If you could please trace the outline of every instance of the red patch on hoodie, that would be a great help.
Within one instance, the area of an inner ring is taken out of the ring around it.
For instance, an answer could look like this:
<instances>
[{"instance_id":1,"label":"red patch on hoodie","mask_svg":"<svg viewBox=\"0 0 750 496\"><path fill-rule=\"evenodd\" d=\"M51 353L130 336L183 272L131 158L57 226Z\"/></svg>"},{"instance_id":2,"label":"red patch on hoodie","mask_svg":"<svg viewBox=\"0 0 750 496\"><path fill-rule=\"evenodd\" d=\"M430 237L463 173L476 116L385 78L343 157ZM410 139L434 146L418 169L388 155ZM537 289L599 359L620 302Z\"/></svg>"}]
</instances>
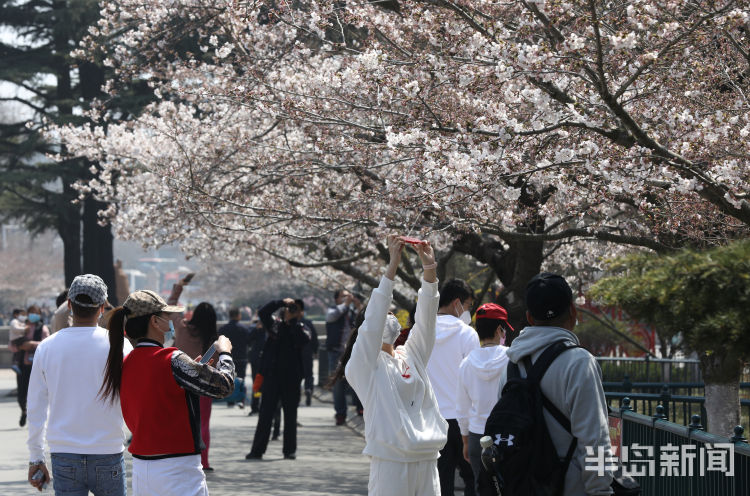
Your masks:
<instances>
[{"instance_id":1,"label":"red patch on hoodie","mask_svg":"<svg viewBox=\"0 0 750 496\"><path fill-rule=\"evenodd\" d=\"M406 364L406 369L402 375L402 377L407 379L411 377L411 375L407 373L410 367L407 365Z\"/></svg>"}]
</instances>

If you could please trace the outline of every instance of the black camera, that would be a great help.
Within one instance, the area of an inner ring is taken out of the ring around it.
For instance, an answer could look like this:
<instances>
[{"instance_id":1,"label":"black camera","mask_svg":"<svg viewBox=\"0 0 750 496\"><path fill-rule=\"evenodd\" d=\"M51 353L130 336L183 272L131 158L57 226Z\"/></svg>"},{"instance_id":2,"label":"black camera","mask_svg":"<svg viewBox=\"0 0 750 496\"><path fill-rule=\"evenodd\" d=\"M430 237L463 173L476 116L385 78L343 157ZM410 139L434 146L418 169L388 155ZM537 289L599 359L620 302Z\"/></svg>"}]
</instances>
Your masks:
<instances>
[{"instance_id":1,"label":"black camera","mask_svg":"<svg viewBox=\"0 0 750 496\"><path fill-rule=\"evenodd\" d=\"M289 303L291 304L287 304L286 307L291 313L296 313L300 311L300 310L299 306L295 303Z\"/></svg>"}]
</instances>

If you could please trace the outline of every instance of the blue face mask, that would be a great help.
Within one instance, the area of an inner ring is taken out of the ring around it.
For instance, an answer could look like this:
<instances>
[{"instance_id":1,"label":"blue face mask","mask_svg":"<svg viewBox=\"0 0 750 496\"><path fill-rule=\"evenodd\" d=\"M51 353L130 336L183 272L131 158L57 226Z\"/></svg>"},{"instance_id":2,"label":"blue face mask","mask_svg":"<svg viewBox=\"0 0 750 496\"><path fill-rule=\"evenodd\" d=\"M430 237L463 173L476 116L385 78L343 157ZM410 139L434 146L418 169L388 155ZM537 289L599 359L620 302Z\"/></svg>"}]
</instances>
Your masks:
<instances>
[{"instance_id":1,"label":"blue face mask","mask_svg":"<svg viewBox=\"0 0 750 496\"><path fill-rule=\"evenodd\" d=\"M165 333L165 342L169 340L174 341L175 335L175 331L174 324L172 320L169 320L168 323L169 327L169 331Z\"/></svg>"},{"instance_id":2,"label":"blue face mask","mask_svg":"<svg viewBox=\"0 0 750 496\"><path fill-rule=\"evenodd\" d=\"M166 320L168 323L169 330L168 331L164 333L164 343L165 343L171 340L173 341L175 337L175 330L173 321L162 317L156 317L162 320Z\"/></svg>"},{"instance_id":3,"label":"blue face mask","mask_svg":"<svg viewBox=\"0 0 750 496\"><path fill-rule=\"evenodd\" d=\"M31 313L29 314L28 315L28 321L32 323L36 323L40 321L41 319L41 315L35 313Z\"/></svg>"}]
</instances>

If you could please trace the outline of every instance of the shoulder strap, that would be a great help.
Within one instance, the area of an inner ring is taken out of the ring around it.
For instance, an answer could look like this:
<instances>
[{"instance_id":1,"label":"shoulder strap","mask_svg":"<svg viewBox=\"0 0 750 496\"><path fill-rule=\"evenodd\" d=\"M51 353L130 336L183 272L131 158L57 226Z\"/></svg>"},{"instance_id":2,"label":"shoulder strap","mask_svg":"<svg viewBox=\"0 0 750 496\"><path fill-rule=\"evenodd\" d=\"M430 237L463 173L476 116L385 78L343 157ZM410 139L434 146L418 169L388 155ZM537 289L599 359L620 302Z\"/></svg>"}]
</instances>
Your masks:
<instances>
[{"instance_id":1,"label":"shoulder strap","mask_svg":"<svg viewBox=\"0 0 750 496\"><path fill-rule=\"evenodd\" d=\"M511 362L509 361L507 365L507 374L506 383L512 379L520 379L521 377L520 370L517 363Z\"/></svg>"},{"instance_id":2,"label":"shoulder strap","mask_svg":"<svg viewBox=\"0 0 750 496\"><path fill-rule=\"evenodd\" d=\"M553 361L561 354L568 349L581 347L568 340L558 341L547 347L532 366L529 357L526 357L526 364L528 372L527 377L531 380L539 383ZM570 420L542 393L542 400L544 408L552 415L561 426L571 433L571 427Z\"/></svg>"},{"instance_id":3,"label":"shoulder strap","mask_svg":"<svg viewBox=\"0 0 750 496\"><path fill-rule=\"evenodd\" d=\"M532 381L536 382L540 382L542 378L553 361L562 353L568 349L579 347L579 346L568 340L562 340L549 345L533 364L530 370L527 370L527 378Z\"/></svg>"}]
</instances>

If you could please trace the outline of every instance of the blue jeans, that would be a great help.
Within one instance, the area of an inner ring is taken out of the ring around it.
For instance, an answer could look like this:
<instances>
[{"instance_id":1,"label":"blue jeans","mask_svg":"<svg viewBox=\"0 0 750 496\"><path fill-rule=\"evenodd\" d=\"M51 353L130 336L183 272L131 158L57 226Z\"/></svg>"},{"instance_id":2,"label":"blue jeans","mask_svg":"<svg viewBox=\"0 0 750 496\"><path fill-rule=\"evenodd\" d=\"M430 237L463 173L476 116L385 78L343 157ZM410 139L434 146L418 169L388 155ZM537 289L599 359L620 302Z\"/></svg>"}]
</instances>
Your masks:
<instances>
[{"instance_id":1,"label":"blue jeans","mask_svg":"<svg viewBox=\"0 0 750 496\"><path fill-rule=\"evenodd\" d=\"M126 483L124 457L122 453L109 455L95 455L64 453L51 453L51 460L53 484L56 495L77 496L87 496L90 490L95 496L126 496Z\"/></svg>"},{"instance_id":2,"label":"blue jeans","mask_svg":"<svg viewBox=\"0 0 750 496\"><path fill-rule=\"evenodd\" d=\"M349 393L352 395L352 402L357 408L361 408L361 404L353 389L349 385L345 379L340 379L333 387L334 408L337 415L346 415L347 407L346 394ZM333 374L335 371L342 353L337 351L329 350L327 353L329 368L329 374Z\"/></svg>"}]
</instances>

